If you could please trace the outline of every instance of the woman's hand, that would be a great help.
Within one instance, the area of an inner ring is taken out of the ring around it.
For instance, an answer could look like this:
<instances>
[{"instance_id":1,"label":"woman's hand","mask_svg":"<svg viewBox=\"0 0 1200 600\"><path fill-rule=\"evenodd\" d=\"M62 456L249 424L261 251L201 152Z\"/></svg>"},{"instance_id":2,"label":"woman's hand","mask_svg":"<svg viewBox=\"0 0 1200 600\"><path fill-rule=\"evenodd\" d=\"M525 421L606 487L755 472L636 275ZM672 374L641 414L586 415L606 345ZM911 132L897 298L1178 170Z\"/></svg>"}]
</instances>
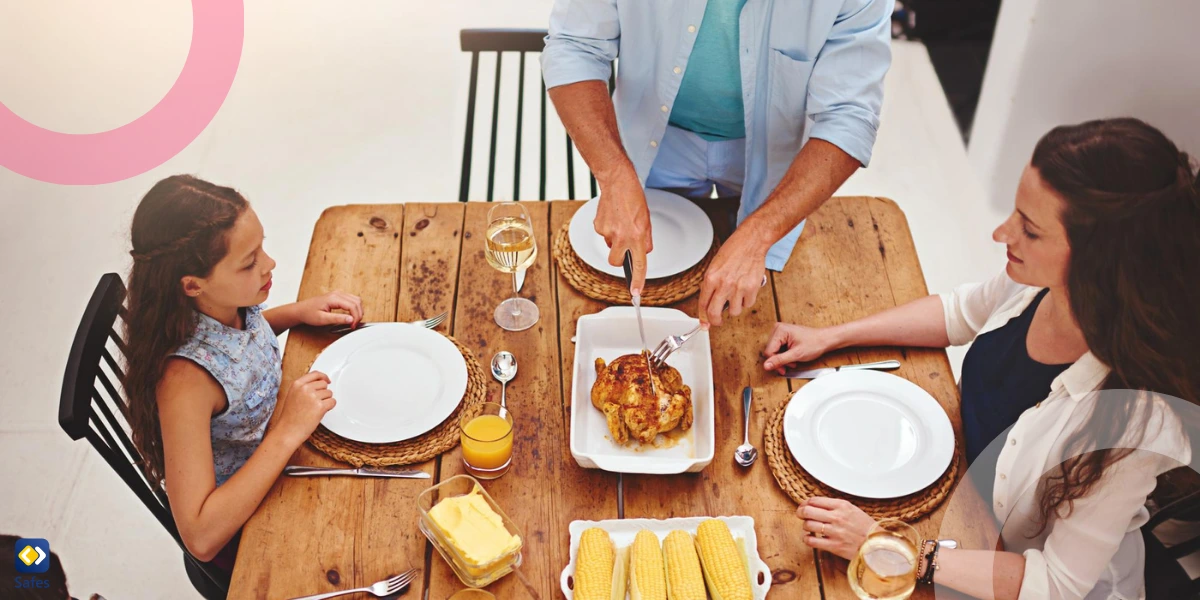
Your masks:
<instances>
[{"instance_id":1,"label":"woman's hand","mask_svg":"<svg viewBox=\"0 0 1200 600\"><path fill-rule=\"evenodd\" d=\"M813 361L826 353L838 348L836 337L830 328L814 328L781 322L776 324L763 353L766 359L763 366L765 370L774 370L781 374L790 366L796 363Z\"/></svg>"},{"instance_id":2,"label":"woman's hand","mask_svg":"<svg viewBox=\"0 0 1200 600\"><path fill-rule=\"evenodd\" d=\"M356 326L362 319L363 313L362 302L359 297L339 291L335 291L321 296L312 298L296 303L295 317L301 323L314 326L339 325L347 325ZM332 312L341 309L350 314L344 314Z\"/></svg>"},{"instance_id":3,"label":"woman's hand","mask_svg":"<svg viewBox=\"0 0 1200 600\"><path fill-rule=\"evenodd\" d=\"M851 561L866 538L869 531L876 521L856 506L845 500L820 497L812 497L798 507L796 513L803 522L804 529L811 534L803 537L804 543L812 548L829 552Z\"/></svg>"},{"instance_id":4,"label":"woman's hand","mask_svg":"<svg viewBox=\"0 0 1200 600\"><path fill-rule=\"evenodd\" d=\"M297 448L304 443L317 427L325 414L337 404L329 388L330 378L321 372L313 371L302 376L294 381L286 396L279 419L277 430L284 435L289 444Z\"/></svg>"}]
</instances>

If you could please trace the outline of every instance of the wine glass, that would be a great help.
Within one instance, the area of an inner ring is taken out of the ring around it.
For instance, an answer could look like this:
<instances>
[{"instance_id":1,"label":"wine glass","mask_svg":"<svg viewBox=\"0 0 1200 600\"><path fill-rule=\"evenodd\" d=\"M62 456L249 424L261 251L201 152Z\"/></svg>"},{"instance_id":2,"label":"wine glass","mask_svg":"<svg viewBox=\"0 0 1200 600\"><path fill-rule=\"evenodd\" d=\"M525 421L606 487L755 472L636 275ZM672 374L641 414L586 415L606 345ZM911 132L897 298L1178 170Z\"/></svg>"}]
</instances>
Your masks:
<instances>
[{"instance_id":1,"label":"wine glass","mask_svg":"<svg viewBox=\"0 0 1200 600\"><path fill-rule=\"evenodd\" d=\"M532 327L539 319L538 306L529 300L517 296L517 275L532 265L537 255L537 246L530 218L522 205L516 202L497 203L489 210L485 254L488 263L495 269L513 275L514 296L502 302L496 309L494 315L495 322L502 328L509 331L521 331Z\"/></svg>"},{"instance_id":2,"label":"wine glass","mask_svg":"<svg viewBox=\"0 0 1200 600\"><path fill-rule=\"evenodd\" d=\"M883 519L874 525L869 531L866 539L860 547L847 572L850 585L855 594L862 600L907 600L915 589L919 542L917 532L912 527L897 519Z\"/></svg>"}]
</instances>

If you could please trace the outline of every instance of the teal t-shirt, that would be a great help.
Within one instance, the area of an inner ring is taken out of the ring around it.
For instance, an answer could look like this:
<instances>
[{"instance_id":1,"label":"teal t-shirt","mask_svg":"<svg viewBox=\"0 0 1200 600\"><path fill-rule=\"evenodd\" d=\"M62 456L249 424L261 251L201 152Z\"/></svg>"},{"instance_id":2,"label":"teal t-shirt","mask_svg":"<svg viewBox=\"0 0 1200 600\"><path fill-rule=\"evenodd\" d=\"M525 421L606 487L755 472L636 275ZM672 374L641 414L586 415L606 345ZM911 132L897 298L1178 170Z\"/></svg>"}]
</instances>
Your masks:
<instances>
[{"instance_id":1,"label":"teal t-shirt","mask_svg":"<svg viewBox=\"0 0 1200 600\"><path fill-rule=\"evenodd\" d=\"M731 140L745 137L745 127L739 59L739 15L747 0L708 0L706 10L677 96L669 118L669 124L695 133L709 141Z\"/></svg>"}]
</instances>

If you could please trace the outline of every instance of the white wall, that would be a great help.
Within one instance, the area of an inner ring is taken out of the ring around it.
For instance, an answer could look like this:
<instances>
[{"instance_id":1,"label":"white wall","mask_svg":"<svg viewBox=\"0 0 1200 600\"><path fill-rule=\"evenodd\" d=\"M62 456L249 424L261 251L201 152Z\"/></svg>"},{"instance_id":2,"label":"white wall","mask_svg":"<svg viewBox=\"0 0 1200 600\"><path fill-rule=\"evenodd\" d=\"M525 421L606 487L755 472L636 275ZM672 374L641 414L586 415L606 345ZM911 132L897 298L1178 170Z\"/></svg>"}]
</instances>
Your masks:
<instances>
[{"instance_id":1,"label":"white wall","mask_svg":"<svg viewBox=\"0 0 1200 600\"><path fill-rule=\"evenodd\" d=\"M1185 0L1003 0L968 153L993 206L1010 206L1020 171L1028 161L1037 139L1052 127L1101 117L1136 116L1159 128L1193 156L1200 152L1200 1Z\"/></svg>"}]
</instances>

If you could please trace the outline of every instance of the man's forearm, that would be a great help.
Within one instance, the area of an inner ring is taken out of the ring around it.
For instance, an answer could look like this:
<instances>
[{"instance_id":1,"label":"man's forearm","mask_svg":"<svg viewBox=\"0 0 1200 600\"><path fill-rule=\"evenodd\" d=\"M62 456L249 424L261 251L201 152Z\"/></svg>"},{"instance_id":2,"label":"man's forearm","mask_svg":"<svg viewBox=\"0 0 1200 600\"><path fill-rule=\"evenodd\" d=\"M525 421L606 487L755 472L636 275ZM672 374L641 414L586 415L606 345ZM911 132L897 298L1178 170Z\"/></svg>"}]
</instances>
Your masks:
<instances>
[{"instance_id":1,"label":"man's forearm","mask_svg":"<svg viewBox=\"0 0 1200 600\"><path fill-rule=\"evenodd\" d=\"M613 104L605 82L596 80L588 80L551 88L549 95L567 131L602 187L606 182L622 176L637 174L622 145Z\"/></svg>"},{"instance_id":2,"label":"man's forearm","mask_svg":"<svg viewBox=\"0 0 1200 600\"><path fill-rule=\"evenodd\" d=\"M764 246L770 246L783 237L827 201L832 195L860 166L859 162L835 145L821 139L811 139L799 152L781 181L762 206L753 212L738 228L752 232Z\"/></svg>"}]
</instances>

